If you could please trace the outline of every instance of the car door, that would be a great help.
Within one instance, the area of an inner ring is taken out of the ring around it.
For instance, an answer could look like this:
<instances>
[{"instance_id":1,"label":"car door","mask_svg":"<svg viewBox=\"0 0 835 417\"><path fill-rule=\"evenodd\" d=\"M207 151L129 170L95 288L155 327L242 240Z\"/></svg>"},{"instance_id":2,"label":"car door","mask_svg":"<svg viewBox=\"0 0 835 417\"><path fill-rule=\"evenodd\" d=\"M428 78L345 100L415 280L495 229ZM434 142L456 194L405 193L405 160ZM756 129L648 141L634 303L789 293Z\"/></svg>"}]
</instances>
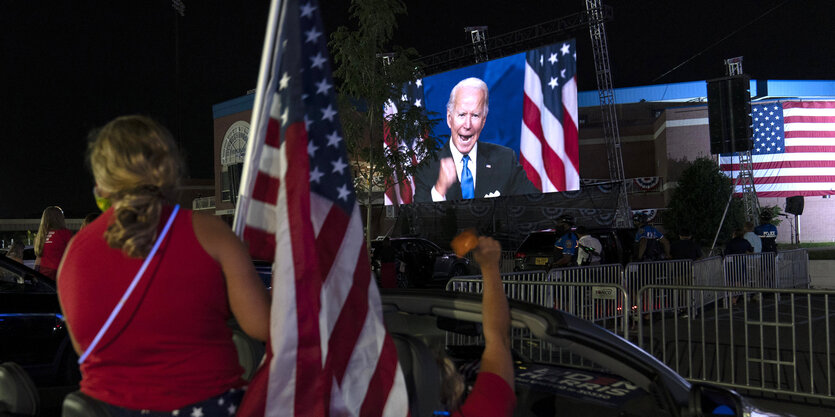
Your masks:
<instances>
[{"instance_id":1,"label":"car door","mask_svg":"<svg viewBox=\"0 0 835 417\"><path fill-rule=\"evenodd\" d=\"M65 350L69 348L69 342L55 288L48 279L21 264L3 258L0 264L0 342L0 362L10 361L18 363L28 371L36 383L51 381L56 377Z\"/></svg>"}]
</instances>

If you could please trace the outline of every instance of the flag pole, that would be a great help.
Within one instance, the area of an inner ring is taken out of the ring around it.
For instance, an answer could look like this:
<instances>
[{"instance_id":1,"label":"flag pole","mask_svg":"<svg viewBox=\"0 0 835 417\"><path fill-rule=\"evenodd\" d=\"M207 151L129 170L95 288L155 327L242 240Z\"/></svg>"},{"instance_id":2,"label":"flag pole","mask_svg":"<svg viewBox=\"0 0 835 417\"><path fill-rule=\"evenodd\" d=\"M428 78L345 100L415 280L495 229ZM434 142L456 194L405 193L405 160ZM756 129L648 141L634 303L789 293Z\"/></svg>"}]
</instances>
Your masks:
<instances>
[{"instance_id":1,"label":"flag pole","mask_svg":"<svg viewBox=\"0 0 835 417\"><path fill-rule=\"evenodd\" d=\"M237 199L233 224L233 231L242 238L247 213L251 197L251 184L254 180L260 158L261 147L256 145L264 141L266 125L261 126L261 120L268 116L269 108L271 107L272 97L267 97L268 85L273 83L275 77L270 76L280 67L281 51L282 47L281 42L276 42L276 38L282 31L283 24L279 18L279 14L284 12L284 0L272 0L269 12L267 28L262 53L262 58L260 66L251 118L246 154ZM277 31L273 29L280 24Z\"/></svg>"}]
</instances>

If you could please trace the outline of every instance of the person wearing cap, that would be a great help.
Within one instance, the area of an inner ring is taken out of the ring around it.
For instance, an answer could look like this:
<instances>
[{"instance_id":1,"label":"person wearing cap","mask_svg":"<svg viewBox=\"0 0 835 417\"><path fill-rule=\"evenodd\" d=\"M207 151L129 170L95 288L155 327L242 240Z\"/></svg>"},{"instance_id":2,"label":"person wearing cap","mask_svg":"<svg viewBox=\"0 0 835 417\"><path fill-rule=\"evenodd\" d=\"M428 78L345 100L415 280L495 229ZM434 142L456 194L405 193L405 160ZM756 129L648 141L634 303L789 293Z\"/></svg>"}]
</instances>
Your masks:
<instances>
[{"instance_id":1,"label":"person wearing cap","mask_svg":"<svg viewBox=\"0 0 835 417\"><path fill-rule=\"evenodd\" d=\"M761 224L752 231L761 238L761 248L762 252L777 252L776 239L778 234L777 227L771 223L771 216L766 213L762 213L760 217Z\"/></svg>"},{"instance_id":2,"label":"person wearing cap","mask_svg":"<svg viewBox=\"0 0 835 417\"><path fill-rule=\"evenodd\" d=\"M648 217L645 213L639 212L633 216L633 220L638 227L635 238L635 242L638 246L637 257L638 261L652 261L666 259L670 259L670 245L668 239L659 231L654 227L648 223ZM663 254L661 250L663 247Z\"/></svg>"},{"instance_id":3,"label":"person wearing cap","mask_svg":"<svg viewBox=\"0 0 835 417\"><path fill-rule=\"evenodd\" d=\"M571 265L574 261L576 254L577 256L578 236L572 231L573 221L572 216L564 215L558 218L556 228L558 237L555 243L555 260L553 267L562 267Z\"/></svg>"}]
</instances>

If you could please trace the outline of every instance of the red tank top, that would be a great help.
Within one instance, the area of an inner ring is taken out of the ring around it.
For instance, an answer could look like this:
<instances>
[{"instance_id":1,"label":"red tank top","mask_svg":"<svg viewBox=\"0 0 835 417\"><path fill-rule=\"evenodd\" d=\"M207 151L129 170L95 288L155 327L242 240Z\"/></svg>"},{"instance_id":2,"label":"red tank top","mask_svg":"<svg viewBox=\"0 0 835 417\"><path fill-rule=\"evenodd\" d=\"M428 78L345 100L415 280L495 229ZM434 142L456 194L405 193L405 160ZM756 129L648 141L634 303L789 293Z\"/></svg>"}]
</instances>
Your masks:
<instances>
[{"instance_id":1,"label":"red tank top","mask_svg":"<svg viewBox=\"0 0 835 417\"><path fill-rule=\"evenodd\" d=\"M219 265L202 247L195 237L191 210L180 210L167 236L136 289L96 348L82 365L81 391L97 399L126 408L168 411L203 400L244 384L231 331L225 323L230 317L225 281ZM84 350L92 341L142 264L143 259L129 258L119 250L110 248L102 237L113 212L111 208L78 233L67 251L58 282L58 291L67 322L76 340ZM161 226L168 218L172 207L166 207L161 216Z\"/></svg>"}]
</instances>

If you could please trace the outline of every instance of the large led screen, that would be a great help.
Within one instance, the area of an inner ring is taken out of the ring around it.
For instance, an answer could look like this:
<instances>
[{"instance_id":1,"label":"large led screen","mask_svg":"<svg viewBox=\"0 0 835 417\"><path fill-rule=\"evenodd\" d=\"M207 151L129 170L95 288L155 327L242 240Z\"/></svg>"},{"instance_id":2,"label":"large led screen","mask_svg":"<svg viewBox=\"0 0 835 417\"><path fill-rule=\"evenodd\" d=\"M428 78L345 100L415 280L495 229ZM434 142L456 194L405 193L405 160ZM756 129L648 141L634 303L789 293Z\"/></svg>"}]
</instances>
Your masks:
<instances>
[{"instance_id":1,"label":"large led screen","mask_svg":"<svg viewBox=\"0 0 835 417\"><path fill-rule=\"evenodd\" d=\"M443 140L436 159L431 159L413 176L386 190L386 204L486 198L524 194L576 190L580 189L577 122L576 45L573 39L502 58L426 77L416 83L401 103L401 108L406 105L423 106L441 119L432 132Z\"/></svg>"}]
</instances>

